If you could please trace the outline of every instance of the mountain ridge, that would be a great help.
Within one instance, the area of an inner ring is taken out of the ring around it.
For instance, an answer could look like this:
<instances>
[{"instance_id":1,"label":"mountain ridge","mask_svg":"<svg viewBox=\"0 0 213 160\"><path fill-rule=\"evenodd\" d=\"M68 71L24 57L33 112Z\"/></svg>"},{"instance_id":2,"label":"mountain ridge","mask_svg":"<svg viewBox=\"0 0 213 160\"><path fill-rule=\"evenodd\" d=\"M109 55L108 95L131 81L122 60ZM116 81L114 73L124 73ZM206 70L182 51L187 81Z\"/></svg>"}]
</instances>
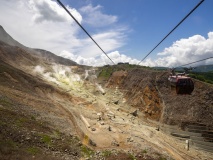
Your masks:
<instances>
[{"instance_id":1,"label":"mountain ridge","mask_svg":"<svg viewBox=\"0 0 213 160\"><path fill-rule=\"evenodd\" d=\"M13 46L17 46L23 48L24 48L26 47L14 39L7 33L3 27L3 26L0 25L0 41L2 41L7 44Z\"/></svg>"},{"instance_id":2,"label":"mountain ridge","mask_svg":"<svg viewBox=\"0 0 213 160\"><path fill-rule=\"evenodd\" d=\"M35 49L27 47L23 45L14 39L6 32L4 28L0 25L0 41L1 41L13 47L17 47L23 50L23 53L24 51L26 56L26 54L30 54L29 56L37 57L39 59L45 62L49 61L49 62L53 63L57 63L67 65L67 66L78 65L77 63L69 59L64 58L56 55L53 53L52 52L41 49ZM3 46L3 43L1 43L1 46ZM3 47L2 49L4 49Z\"/></svg>"},{"instance_id":3,"label":"mountain ridge","mask_svg":"<svg viewBox=\"0 0 213 160\"><path fill-rule=\"evenodd\" d=\"M192 67L193 69L192 68L191 72L212 72L213 70L213 65L211 64L207 64L209 65L200 65ZM154 69L159 70L163 70L161 71L166 70L171 69L168 67L151 67ZM175 69L178 71L184 71L184 68L186 67L179 67Z\"/></svg>"}]
</instances>

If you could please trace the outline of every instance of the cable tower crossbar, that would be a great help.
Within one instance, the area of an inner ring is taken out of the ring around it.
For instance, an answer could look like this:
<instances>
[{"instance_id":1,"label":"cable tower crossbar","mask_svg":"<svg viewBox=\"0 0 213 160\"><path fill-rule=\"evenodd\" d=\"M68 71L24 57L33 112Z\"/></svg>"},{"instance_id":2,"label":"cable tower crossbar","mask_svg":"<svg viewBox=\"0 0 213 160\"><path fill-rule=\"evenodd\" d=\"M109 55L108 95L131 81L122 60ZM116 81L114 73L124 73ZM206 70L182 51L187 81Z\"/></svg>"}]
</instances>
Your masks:
<instances>
[{"instance_id":1,"label":"cable tower crossbar","mask_svg":"<svg viewBox=\"0 0 213 160\"><path fill-rule=\"evenodd\" d=\"M81 28L89 37L98 47L107 57L114 65L115 63L114 62L106 53L98 44L86 30L78 21L70 12L63 4L60 0L57 0L57 1L61 6L71 17Z\"/></svg>"}]
</instances>

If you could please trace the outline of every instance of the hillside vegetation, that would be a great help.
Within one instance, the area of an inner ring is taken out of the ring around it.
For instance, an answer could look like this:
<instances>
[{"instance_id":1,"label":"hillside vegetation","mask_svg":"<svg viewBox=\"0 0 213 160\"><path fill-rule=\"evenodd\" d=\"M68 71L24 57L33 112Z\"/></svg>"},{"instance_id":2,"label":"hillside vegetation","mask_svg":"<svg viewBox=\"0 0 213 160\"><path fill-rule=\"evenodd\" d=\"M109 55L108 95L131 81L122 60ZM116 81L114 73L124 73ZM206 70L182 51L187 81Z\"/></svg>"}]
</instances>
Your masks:
<instances>
[{"instance_id":1,"label":"hillside vegetation","mask_svg":"<svg viewBox=\"0 0 213 160\"><path fill-rule=\"evenodd\" d=\"M188 75L191 77L204 82L208 83L213 84L213 71L211 72L192 72Z\"/></svg>"}]
</instances>

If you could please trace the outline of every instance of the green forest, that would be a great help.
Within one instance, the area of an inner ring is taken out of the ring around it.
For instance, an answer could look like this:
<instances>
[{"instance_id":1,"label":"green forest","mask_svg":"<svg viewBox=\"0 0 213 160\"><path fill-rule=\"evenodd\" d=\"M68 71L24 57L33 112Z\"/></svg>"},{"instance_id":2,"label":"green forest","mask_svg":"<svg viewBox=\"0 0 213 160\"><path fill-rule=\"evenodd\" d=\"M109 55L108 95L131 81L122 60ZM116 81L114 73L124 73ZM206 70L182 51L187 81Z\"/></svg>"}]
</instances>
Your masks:
<instances>
[{"instance_id":1,"label":"green forest","mask_svg":"<svg viewBox=\"0 0 213 160\"><path fill-rule=\"evenodd\" d=\"M207 83L213 84L213 71L209 72L190 72L189 75L191 77L199 80Z\"/></svg>"}]
</instances>

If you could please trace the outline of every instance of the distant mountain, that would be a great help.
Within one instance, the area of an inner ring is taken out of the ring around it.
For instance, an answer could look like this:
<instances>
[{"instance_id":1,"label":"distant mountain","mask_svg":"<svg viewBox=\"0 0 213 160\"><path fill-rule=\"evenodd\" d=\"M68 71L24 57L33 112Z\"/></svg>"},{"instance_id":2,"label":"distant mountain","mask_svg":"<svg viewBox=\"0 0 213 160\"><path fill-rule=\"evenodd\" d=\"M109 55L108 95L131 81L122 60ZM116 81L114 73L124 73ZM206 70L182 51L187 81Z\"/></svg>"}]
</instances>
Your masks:
<instances>
[{"instance_id":1,"label":"distant mountain","mask_svg":"<svg viewBox=\"0 0 213 160\"><path fill-rule=\"evenodd\" d=\"M175 70L180 72L184 72L184 68L189 68L190 69L191 68L190 72L212 72L213 70L213 65L200 65L202 66L190 67L184 67L176 68Z\"/></svg>"},{"instance_id":2,"label":"distant mountain","mask_svg":"<svg viewBox=\"0 0 213 160\"><path fill-rule=\"evenodd\" d=\"M200 65L202 66L192 67L193 68L191 72L213 72L213 65ZM158 70L166 70L170 68L166 67L152 67L153 69ZM189 67L181 67L174 69L179 72L184 72L184 68L191 68Z\"/></svg>"},{"instance_id":3,"label":"distant mountain","mask_svg":"<svg viewBox=\"0 0 213 160\"><path fill-rule=\"evenodd\" d=\"M194 67L196 68L191 71L193 72L213 72L213 65L201 65L203 66Z\"/></svg>"},{"instance_id":4,"label":"distant mountain","mask_svg":"<svg viewBox=\"0 0 213 160\"><path fill-rule=\"evenodd\" d=\"M55 55L55 54L45 50L39 49L35 49L29 48L23 45L17 41L12 38L4 29L0 24L0 57L3 56L3 52L4 54L4 59L5 57L7 60L8 61L15 60L15 58L20 58L17 60L23 61L24 57L29 57L25 60L29 61L29 59L35 58L36 58L37 56L38 60L43 61L46 63L57 63L63 65L71 66L74 65L78 65L77 63L71 60ZM11 55L6 55L5 53L7 53ZM34 63L33 61L30 63ZM8 59L6 58L10 58L11 59ZM28 58L30 57L32 58ZM18 51L20 52L17 52ZM31 55L28 55L29 54Z\"/></svg>"},{"instance_id":5,"label":"distant mountain","mask_svg":"<svg viewBox=\"0 0 213 160\"><path fill-rule=\"evenodd\" d=\"M0 59L5 62L11 65L16 68L21 68L23 66L33 66L40 65L41 62L42 64L42 60L41 60L37 57L22 48L21 48L17 46L12 46L2 41L0 41Z\"/></svg>"}]
</instances>

